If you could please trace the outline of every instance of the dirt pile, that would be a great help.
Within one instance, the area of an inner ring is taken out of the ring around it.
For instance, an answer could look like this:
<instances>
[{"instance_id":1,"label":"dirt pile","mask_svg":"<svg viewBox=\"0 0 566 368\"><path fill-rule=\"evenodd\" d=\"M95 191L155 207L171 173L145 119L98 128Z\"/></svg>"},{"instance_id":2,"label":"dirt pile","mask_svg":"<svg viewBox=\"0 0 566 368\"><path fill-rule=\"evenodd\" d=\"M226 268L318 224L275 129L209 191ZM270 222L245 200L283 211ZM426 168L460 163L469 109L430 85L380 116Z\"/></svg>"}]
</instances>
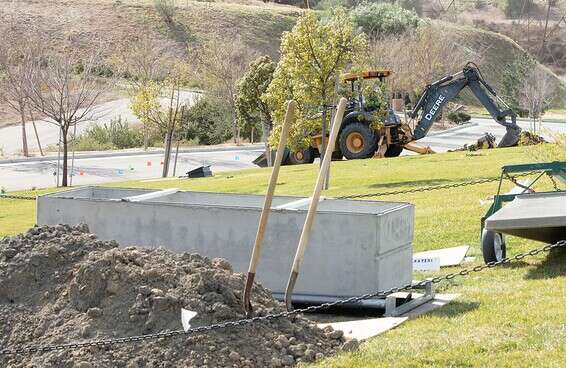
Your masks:
<instances>
[{"instance_id":1,"label":"dirt pile","mask_svg":"<svg viewBox=\"0 0 566 368\"><path fill-rule=\"evenodd\" d=\"M0 239L0 350L24 346L50 345L104 338L120 337L181 329L180 311L182 307L199 313L190 323L194 327L244 317L240 299L244 279L242 274L233 273L230 264L222 259L210 259L194 254L174 254L162 249L119 248L116 242L100 241L83 226L72 227L59 225L54 227L36 227L21 235ZM285 319L216 331L207 334L118 346L113 349L94 347L23 356L0 356L0 367L22 367L271 367L291 366L301 361L311 362L345 347L340 331L320 330L311 322L299 316L292 321ZM257 315L283 311L282 304L274 300L268 290L256 284L252 301Z\"/></svg>"}]
</instances>

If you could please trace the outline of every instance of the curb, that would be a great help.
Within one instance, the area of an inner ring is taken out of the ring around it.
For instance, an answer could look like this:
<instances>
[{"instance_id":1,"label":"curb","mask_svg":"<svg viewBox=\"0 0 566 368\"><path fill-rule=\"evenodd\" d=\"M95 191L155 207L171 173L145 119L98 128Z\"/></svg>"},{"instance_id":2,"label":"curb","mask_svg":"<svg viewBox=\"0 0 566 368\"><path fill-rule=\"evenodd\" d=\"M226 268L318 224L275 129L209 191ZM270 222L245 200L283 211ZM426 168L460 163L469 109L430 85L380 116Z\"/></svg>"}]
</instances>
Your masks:
<instances>
[{"instance_id":1,"label":"curb","mask_svg":"<svg viewBox=\"0 0 566 368\"><path fill-rule=\"evenodd\" d=\"M258 143L258 144L239 146L217 147L219 146L208 147L181 149L180 148L179 153L195 153L204 152L227 151L253 151L258 149L264 147L264 143ZM75 154L75 160L80 159L115 157L125 157L147 155L163 155L165 150L157 150L155 151L150 151L120 152L104 153L82 154ZM41 162L57 160L57 156L45 156L43 157L34 157L22 158L6 159L0 160L0 164L7 164L31 162Z\"/></svg>"}]
</instances>

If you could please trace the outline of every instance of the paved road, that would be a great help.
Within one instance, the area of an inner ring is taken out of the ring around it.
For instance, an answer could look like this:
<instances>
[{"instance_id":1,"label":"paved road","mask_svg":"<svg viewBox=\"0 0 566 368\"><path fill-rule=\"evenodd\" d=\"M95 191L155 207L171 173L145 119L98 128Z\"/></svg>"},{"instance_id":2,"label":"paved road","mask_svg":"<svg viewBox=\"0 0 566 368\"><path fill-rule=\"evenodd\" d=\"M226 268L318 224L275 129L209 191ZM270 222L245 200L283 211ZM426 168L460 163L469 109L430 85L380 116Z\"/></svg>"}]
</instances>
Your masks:
<instances>
[{"instance_id":1,"label":"paved road","mask_svg":"<svg viewBox=\"0 0 566 368\"><path fill-rule=\"evenodd\" d=\"M498 124L491 119L485 118L474 118L468 126L451 129L445 132L435 132L430 134L426 137L418 141L418 145L429 146L436 152L443 152L460 148L465 144L475 143L475 141L487 132L494 134L498 142L502 138L506 131L504 127ZM543 122L542 131L542 135L549 140L552 138L550 132L566 133L566 120L564 123L554 122ZM529 122L520 121L518 123L522 129L529 130L531 126Z\"/></svg>"},{"instance_id":2,"label":"paved road","mask_svg":"<svg viewBox=\"0 0 566 368\"><path fill-rule=\"evenodd\" d=\"M76 159L74 168L73 185L79 185L103 183L119 181L157 178L161 177L163 155L154 153L137 155L82 158ZM252 161L260 155L262 150L260 145L253 146L228 148L218 148L212 151L202 152L188 152L180 153L177 165L176 176L184 175L188 171L204 164L211 165L212 172L233 171L254 167ZM39 188L52 187L56 186L56 160L43 160L12 163L0 163L0 186L9 191L30 189L34 187ZM171 173L173 169L173 160L170 167Z\"/></svg>"},{"instance_id":3,"label":"paved road","mask_svg":"<svg viewBox=\"0 0 566 368\"><path fill-rule=\"evenodd\" d=\"M134 156L118 156L83 158L76 160L73 180L74 184L89 184L136 179L148 179L160 177L162 155L156 154L142 154ZM236 148L218 148L208 152L188 152L180 154L177 175L183 174L190 169L198 167L204 163L210 164L213 172L230 171L254 167L251 162L261 153L260 145L254 147ZM22 163L0 163L0 186L8 190L16 190L54 186L56 182L53 174L57 163L51 159L47 161L29 161ZM486 132L490 132L500 139L505 134L505 129L489 119L478 119L473 120L473 124L457 129L453 129L443 132L436 132L418 142L422 145L429 145L437 152L441 152L462 147L466 143L473 143ZM566 133L566 123L543 123L543 128L549 131ZM520 122L522 128L529 129L529 122Z\"/></svg>"},{"instance_id":4,"label":"paved road","mask_svg":"<svg viewBox=\"0 0 566 368\"><path fill-rule=\"evenodd\" d=\"M79 134L91 125L95 123L106 123L113 119L120 117L125 120L130 124L135 124L140 123L129 108L130 98L122 98L98 105L93 113L93 120L78 124L77 127L77 134ZM22 150L21 126L18 125L0 128L0 152L7 156L12 156L18 154ZM57 143L59 138L59 131L58 126L46 121L36 121L36 125L41 142L42 147L46 147ZM28 144L30 151L40 152L39 151L32 124L30 123L26 125L26 133ZM181 99L192 103L198 94L193 92L185 91L181 93ZM162 103L167 102L162 99Z\"/></svg>"}]
</instances>

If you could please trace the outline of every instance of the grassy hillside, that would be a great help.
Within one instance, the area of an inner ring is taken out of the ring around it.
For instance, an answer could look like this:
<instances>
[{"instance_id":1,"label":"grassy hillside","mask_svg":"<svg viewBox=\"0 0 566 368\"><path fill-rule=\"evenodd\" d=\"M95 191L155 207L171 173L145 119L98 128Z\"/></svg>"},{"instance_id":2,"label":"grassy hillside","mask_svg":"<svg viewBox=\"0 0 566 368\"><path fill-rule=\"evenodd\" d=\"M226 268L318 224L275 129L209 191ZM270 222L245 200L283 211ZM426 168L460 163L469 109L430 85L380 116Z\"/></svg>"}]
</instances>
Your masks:
<instances>
[{"instance_id":1,"label":"grassy hillside","mask_svg":"<svg viewBox=\"0 0 566 368\"><path fill-rule=\"evenodd\" d=\"M553 252L439 285L437 292L461 294L459 298L443 308L405 323L399 327L364 343L358 352L339 354L320 363L316 367L529 367L561 367L566 356L565 331L566 311L564 307L566 291L566 250ZM529 147L483 151L472 156L464 152L419 156L400 157L392 159L333 162L330 189L325 195L336 196L345 194L375 192L459 182L473 179L498 176L501 165L533 161ZM416 207L414 249L418 251L467 244L471 246L469 254L477 258L465 267L482 264L479 242L480 218L488 208L479 202L495 193L498 184L489 183L474 186L422 193L384 197L379 200L412 202ZM179 188L195 190L252 193L264 193L270 169L254 169L232 173L224 173L211 178L122 183L123 187ZM20 232L33 225L35 216L34 201L0 200L0 236ZM314 165L282 167L276 194L307 195L311 193L318 167ZM516 238L508 238L508 252L510 256L541 245L534 242ZM458 271L461 267L452 267L437 273L415 274L418 279ZM511 188L507 182L503 190Z\"/></svg>"},{"instance_id":2,"label":"grassy hillside","mask_svg":"<svg viewBox=\"0 0 566 368\"><path fill-rule=\"evenodd\" d=\"M39 0L31 2L2 2L0 13L0 21L6 28L2 30L10 37L18 37L35 28L50 46L57 49L70 45L87 50L96 47L102 47L105 55L112 55L126 45L145 29L164 41L175 41L180 52L184 52L186 48L186 41L201 42L213 36L229 39L238 36L251 47L260 52L276 56L279 45L279 37L282 32L291 28L300 12L299 8L250 1L245 4L189 1L178 1L173 26L168 26L156 11L152 0L125 0L121 1L101 0Z\"/></svg>"}]
</instances>

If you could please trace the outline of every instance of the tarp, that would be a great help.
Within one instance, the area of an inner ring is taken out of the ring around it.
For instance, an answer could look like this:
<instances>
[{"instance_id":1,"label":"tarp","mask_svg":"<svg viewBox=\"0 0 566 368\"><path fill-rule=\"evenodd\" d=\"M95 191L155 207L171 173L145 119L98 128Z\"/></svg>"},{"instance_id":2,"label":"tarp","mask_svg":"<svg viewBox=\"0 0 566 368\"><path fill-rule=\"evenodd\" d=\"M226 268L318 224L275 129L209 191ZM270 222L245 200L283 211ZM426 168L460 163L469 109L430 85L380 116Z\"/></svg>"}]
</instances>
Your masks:
<instances>
[{"instance_id":1,"label":"tarp","mask_svg":"<svg viewBox=\"0 0 566 368\"><path fill-rule=\"evenodd\" d=\"M526 194L518 196L507 205L485 220L485 229L507 234L525 238L549 243L553 243L566 238L566 192L555 192L553 193L542 193Z\"/></svg>"}]
</instances>

